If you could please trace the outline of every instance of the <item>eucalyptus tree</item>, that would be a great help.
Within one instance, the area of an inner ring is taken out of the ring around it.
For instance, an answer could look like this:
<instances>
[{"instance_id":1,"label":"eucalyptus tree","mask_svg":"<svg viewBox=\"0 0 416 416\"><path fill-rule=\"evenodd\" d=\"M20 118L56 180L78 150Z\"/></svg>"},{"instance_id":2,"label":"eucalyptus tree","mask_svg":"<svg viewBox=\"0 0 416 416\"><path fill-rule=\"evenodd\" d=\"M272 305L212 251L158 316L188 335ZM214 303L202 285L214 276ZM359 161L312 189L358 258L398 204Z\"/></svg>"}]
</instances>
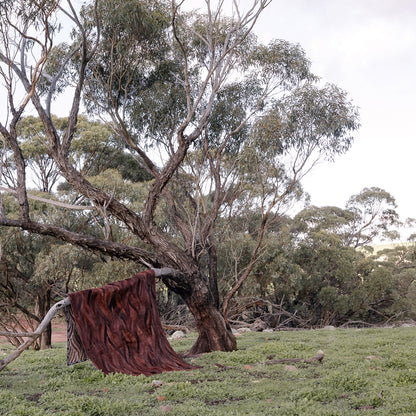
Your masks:
<instances>
[{"instance_id":1,"label":"eucalyptus tree","mask_svg":"<svg viewBox=\"0 0 416 416\"><path fill-rule=\"evenodd\" d=\"M395 199L388 192L376 187L364 189L359 193L349 198L344 209L336 207L322 207L310 206L301 211L294 217L291 229L296 247L292 254L292 261L302 269L301 278L297 280L293 289L297 290L296 301L304 304L314 323L337 324L353 317L373 321L380 317L395 301L393 294L395 285L402 285L391 270L378 260L378 255L372 259L364 255L364 251L356 248L370 245L378 238L396 236L395 227L400 224L396 208Z\"/></svg>"},{"instance_id":2,"label":"eucalyptus tree","mask_svg":"<svg viewBox=\"0 0 416 416\"><path fill-rule=\"evenodd\" d=\"M392 240L397 239L399 235L397 230L401 225L397 211L397 205L395 199L389 192L377 187L365 188L359 193L350 197L347 202L344 208L328 206L321 207L309 206L298 213L295 217L295 227L300 240L305 233L325 231L331 233L341 238L343 245L355 248L371 245L378 239L385 239Z\"/></svg>"},{"instance_id":3,"label":"eucalyptus tree","mask_svg":"<svg viewBox=\"0 0 416 416\"><path fill-rule=\"evenodd\" d=\"M233 1L233 16L222 17L222 1L215 7L207 0L205 13L184 12L176 2L138 0L129 2L104 0L89 4L79 14L70 1L46 0L40 2L5 0L1 6L1 34L3 44L0 57L8 118L0 124L0 131L12 152L16 169L16 193L19 209L18 219L1 213L0 224L54 237L103 254L133 260L146 267L163 268L163 282L182 297L194 316L199 336L191 352L236 349L236 342L226 319L229 301L248 278L263 249L266 230L281 209L300 195L299 180L322 158L330 158L349 149L353 132L358 126L356 110L342 90L332 85L321 85L310 70L310 63L300 46L276 39L265 46L253 35L253 27L270 0L253 0L244 11ZM17 123L30 106L34 108L42 122L49 152L60 173L74 191L83 196L105 221L112 217L142 241L141 245L128 244L101 236L75 232L52 223L32 221L27 197L25 159L16 134ZM124 146L120 151L128 151L151 178L143 203L133 208L104 187L88 178L73 162L72 155L82 96L88 112L107 122ZM222 234L217 225L244 212L257 212L258 221L252 234L255 240L245 267L237 267L232 285L221 309L217 285L217 243ZM60 133L52 117L53 100L66 88L72 94L66 129ZM72 43L53 48L62 16L73 22ZM157 223L155 216L162 209L167 218L163 225ZM22 86L15 93L15 84Z\"/></svg>"},{"instance_id":4,"label":"eucalyptus tree","mask_svg":"<svg viewBox=\"0 0 416 416\"><path fill-rule=\"evenodd\" d=\"M371 244L377 237L392 240L398 239L400 236L397 230L401 225L397 211L397 206L395 198L389 192L377 187L365 188L358 194L351 196L346 205L346 209L353 214L353 219L350 236L347 244L357 247Z\"/></svg>"},{"instance_id":5,"label":"eucalyptus tree","mask_svg":"<svg viewBox=\"0 0 416 416\"><path fill-rule=\"evenodd\" d=\"M399 244L388 246L382 250L374 253L373 257L381 266L389 271L389 278L385 284L390 289L390 293L381 285L377 286L373 283L373 292L380 292L384 291L384 301L381 305L387 309L386 313L404 319L408 318L415 319L416 315L415 303L416 295L416 246L414 242L409 242L405 244Z\"/></svg>"}]
</instances>

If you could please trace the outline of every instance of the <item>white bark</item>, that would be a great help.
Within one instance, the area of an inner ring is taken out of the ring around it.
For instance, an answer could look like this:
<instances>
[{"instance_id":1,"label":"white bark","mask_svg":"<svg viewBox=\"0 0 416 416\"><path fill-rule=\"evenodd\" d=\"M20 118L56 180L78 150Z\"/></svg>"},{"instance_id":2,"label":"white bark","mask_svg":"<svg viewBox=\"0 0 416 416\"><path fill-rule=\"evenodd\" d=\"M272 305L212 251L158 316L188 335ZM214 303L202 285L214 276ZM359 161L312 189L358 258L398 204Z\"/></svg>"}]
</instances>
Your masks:
<instances>
[{"instance_id":1,"label":"white bark","mask_svg":"<svg viewBox=\"0 0 416 416\"><path fill-rule=\"evenodd\" d=\"M0 359L0 371L4 369L9 363L19 357L23 351L30 347L36 340L46 329L48 325L51 321L57 312L71 303L68 297L53 305L35 331L32 333L26 334L28 333L9 333L10 336L19 336L30 337L14 351L1 361Z\"/></svg>"},{"instance_id":2,"label":"white bark","mask_svg":"<svg viewBox=\"0 0 416 416\"><path fill-rule=\"evenodd\" d=\"M28 193L27 196L30 199L39 201L44 202L48 204L57 206L68 209L83 210L92 210L96 209L96 208L92 206L88 206L76 205L65 203L33 195ZM17 191L3 186L0 186L0 191L9 192L7 193L17 194Z\"/></svg>"},{"instance_id":3,"label":"white bark","mask_svg":"<svg viewBox=\"0 0 416 416\"><path fill-rule=\"evenodd\" d=\"M172 268L164 267L166 268L152 268L155 274L155 277L159 277L172 275L174 276L178 274L180 272Z\"/></svg>"}]
</instances>

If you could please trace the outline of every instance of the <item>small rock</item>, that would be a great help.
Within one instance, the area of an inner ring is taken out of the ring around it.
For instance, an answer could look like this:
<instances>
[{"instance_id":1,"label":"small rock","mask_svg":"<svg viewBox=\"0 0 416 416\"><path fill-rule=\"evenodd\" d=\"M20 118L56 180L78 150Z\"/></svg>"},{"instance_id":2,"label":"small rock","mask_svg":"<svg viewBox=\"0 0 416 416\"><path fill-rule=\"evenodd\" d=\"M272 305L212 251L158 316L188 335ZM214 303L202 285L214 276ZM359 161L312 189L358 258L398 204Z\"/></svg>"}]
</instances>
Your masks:
<instances>
[{"instance_id":1,"label":"small rock","mask_svg":"<svg viewBox=\"0 0 416 416\"><path fill-rule=\"evenodd\" d=\"M185 333L182 331L176 331L168 338L171 340L177 340L182 338L185 337Z\"/></svg>"},{"instance_id":2,"label":"small rock","mask_svg":"<svg viewBox=\"0 0 416 416\"><path fill-rule=\"evenodd\" d=\"M163 381L159 380L152 380L152 383L153 387L158 388L162 386L163 385Z\"/></svg>"},{"instance_id":3,"label":"small rock","mask_svg":"<svg viewBox=\"0 0 416 416\"><path fill-rule=\"evenodd\" d=\"M337 327L330 325L325 326L323 329L328 330L335 330L336 328Z\"/></svg>"},{"instance_id":4,"label":"small rock","mask_svg":"<svg viewBox=\"0 0 416 416\"><path fill-rule=\"evenodd\" d=\"M296 372L299 370L293 365L286 365L284 369L285 371L292 372Z\"/></svg>"},{"instance_id":5,"label":"small rock","mask_svg":"<svg viewBox=\"0 0 416 416\"><path fill-rule=\"evenodd\" d=\"M239 330L239 333L243 334L242 333L252 332L250 328L246 327L242 327L244 328L239 328L238 332Z\"/></svg>"},{"instance_id":6,"label":"small rock","mask_svg":"<svg viewBox=\"0 0 416 416\"><path fill-rule=\"evenodd\" d=\"M164 406L159 406L159 408L161 411L162 412L167 413L171 411L172 409L173 408L169 405L162 405Z\"/></svg>"},{"instance_id":7,"label":"small rock","mask_svg":"<svg viewBox=\"0 0 416 416\"><path fill-rule=\"evenodd\" d=\"M272 333L275 331L271 328L267 328L263 330L263 332L268 333Z\"/></svg>"}]
</instances>

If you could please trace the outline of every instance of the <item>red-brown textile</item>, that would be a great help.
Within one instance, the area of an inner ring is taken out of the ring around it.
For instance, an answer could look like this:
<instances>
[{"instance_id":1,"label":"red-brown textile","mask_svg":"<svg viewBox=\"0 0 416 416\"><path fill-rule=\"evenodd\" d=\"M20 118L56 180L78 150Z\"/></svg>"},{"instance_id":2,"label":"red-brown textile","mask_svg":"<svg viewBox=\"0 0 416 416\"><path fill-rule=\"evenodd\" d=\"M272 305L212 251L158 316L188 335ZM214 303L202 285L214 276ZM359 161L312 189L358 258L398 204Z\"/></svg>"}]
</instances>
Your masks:
<instances>
[{"instance_id":1,"label":"red-brown textile","mask_svg":"<svg viewBox=\"0 0 416 416\"><path fill-rule=\"evenodd\" d=\"M106 374L113 373L121 373L135 375L143 374L147 375L176 370L186 370L194 368L177 355L168 342L162 327L156 303L155 288L155 276L153 270L147 270L128 279L109 284L100 288L85 290L69 294L72 310L78 333L89 359Z\"/></svg>"}]
</instances>

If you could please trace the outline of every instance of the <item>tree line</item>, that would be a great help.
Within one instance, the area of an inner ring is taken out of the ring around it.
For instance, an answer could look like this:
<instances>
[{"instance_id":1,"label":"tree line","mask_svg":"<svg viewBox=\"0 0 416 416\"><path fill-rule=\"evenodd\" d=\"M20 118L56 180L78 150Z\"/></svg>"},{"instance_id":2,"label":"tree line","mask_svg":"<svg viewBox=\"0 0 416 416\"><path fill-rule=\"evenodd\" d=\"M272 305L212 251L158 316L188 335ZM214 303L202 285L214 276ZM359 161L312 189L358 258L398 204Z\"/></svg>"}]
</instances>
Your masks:
<instances>
[{"instance_id":1,"label":"tree line","mask_svg":"<svg viewBox=\"0 0 416 416\"><path fill-rule=\"evenodd\" d=\"M372 244L380 239L394 240L399 238L398 230L401 225L394 197L380 188L372 187L363 190L349 199L344 208L309 206L305 193L299 190L295 199L305 207L294 215L274 212L260 249L260 254L249 276L230 301L225 315L232 325L261 325L257 328L306 327L352 324L375 324L415 318L416 274L416 253L414 244L398 245L375 253ZM0 233L1 255L0 270L0 327L4 330L30 331L39 324L52 304L70 292L98 286L132 276L141 268L136 262L91 252L52 238L2 226ZM125 241L140 246L140 239L134 238L116 219L102 217L88 205L84 205L66 181L60 181L58 171L44 144L45 133L38 118L30 116L22 119L18 126L20 144L33 176L33 186L28 195L33 221L50 222L74 232L87 231L90 235L105 236L112 241ZM152 179L141 169L132 169L135 165L128 154L120 154L112 138L114 134L104 123L79 117L72 162L88 175L90 181L106 189L133 209L139 210ZM248 209L233 216L219 216L216 234L218 286L220 299L226 299L242 271L250 264L250 255L258 240L258 223L261 210ZM193 326L190 312L183 300L159 281L157 292L161 316L164 324ZM18 207L14 193L3 193L3 206L7 216L17 216ZM161 228L168 225L168 213L165 208L159 210L155 218ZM49 330L39 341L39 348L49 347L52 337ZM11 179L16 168L12 163L4 168ZM65 126L68 119L55 117L56 125ZM23 341L18 338L9 338L16 346ZM10 181L7 189L13 189Z\"/></svg>"}]
</instances>

